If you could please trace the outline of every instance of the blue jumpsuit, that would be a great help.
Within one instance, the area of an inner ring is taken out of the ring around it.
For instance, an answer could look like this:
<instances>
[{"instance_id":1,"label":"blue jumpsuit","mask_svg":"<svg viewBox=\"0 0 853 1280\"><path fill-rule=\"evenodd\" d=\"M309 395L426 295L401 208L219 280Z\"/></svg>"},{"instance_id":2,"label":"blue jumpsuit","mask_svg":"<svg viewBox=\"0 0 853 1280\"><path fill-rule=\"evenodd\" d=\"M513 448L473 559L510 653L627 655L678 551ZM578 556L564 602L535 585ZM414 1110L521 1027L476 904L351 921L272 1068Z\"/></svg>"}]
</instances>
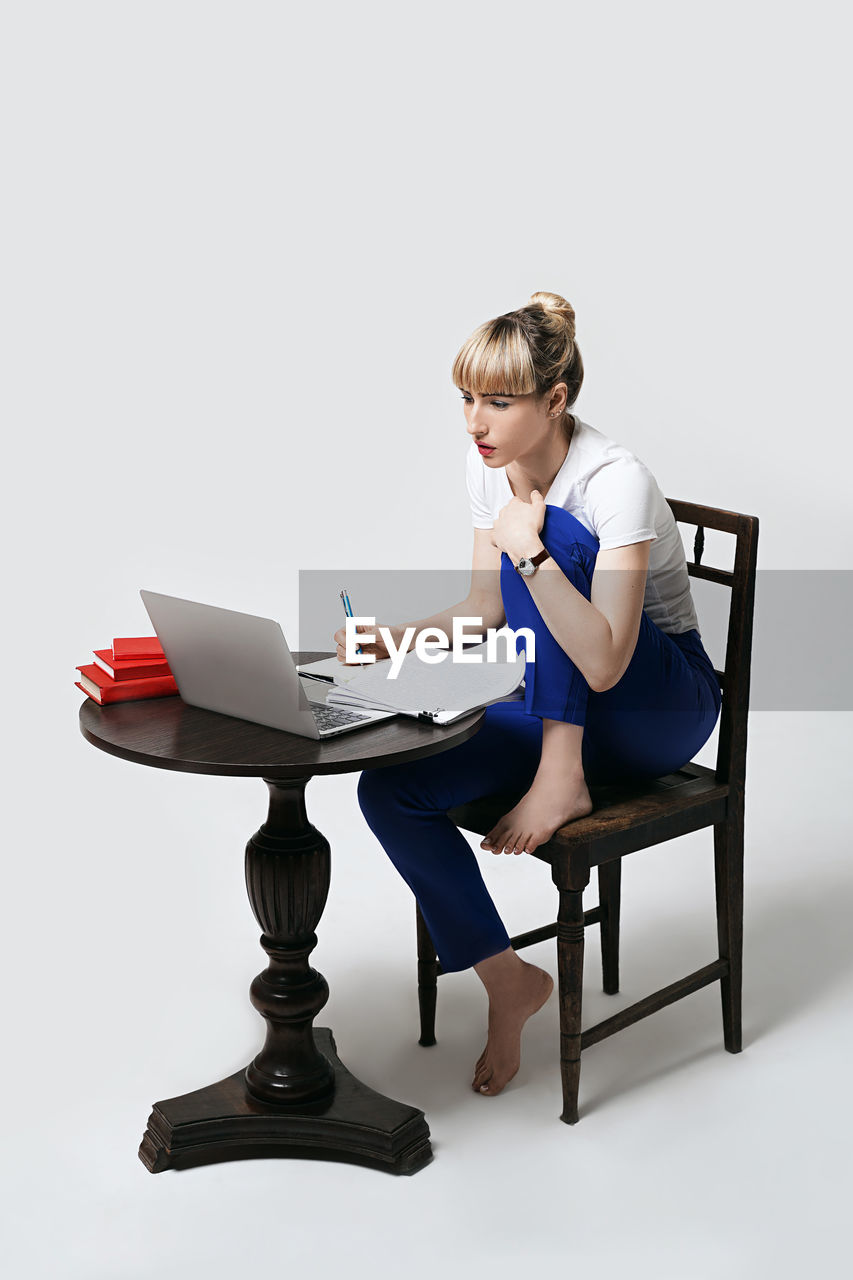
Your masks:
<instances>
[{"instance_id":1,"label":"blue jumpsuit","mask_svg":"<svg viewBox=\"0 0 853 1280\"><path fill-rule=\"evenodd\" d=\"M677 635L663 632L643 610L635 651L619 683L604 692L594 692L546 627L523 578L505 553L501 555L501 593L509 628L531 627L535 636L535 661L526 664L524 701L500 702L487 707L478 732L462 744L422 760L362 772L358 786L358 801L367 823L415 895L444 971L460 971L509 947L510 938L482 878L475 851L447 815L448 808L500 791L519 794L531 786L540 761L543 718L583 725L582 762L588 784L662 776L690 761L712 734L721 707L721 694L713 666L696 629ZM548 504L540 539L567 578L588 600L599 542L569 511Z\"/></svg>"}]
</instances>

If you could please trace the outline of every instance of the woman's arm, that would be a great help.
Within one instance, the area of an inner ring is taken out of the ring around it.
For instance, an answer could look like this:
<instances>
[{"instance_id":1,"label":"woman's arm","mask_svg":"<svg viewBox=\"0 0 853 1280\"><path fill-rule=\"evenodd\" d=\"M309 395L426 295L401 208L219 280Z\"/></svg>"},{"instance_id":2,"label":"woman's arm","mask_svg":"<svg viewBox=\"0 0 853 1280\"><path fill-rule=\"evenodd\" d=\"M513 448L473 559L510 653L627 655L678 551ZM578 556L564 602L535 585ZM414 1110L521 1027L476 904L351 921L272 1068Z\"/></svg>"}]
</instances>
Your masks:
<instances>
[{"instance_id":1,"label":"woman's arm","mask_svg":"<svg viewBox=\"0 0 853 1280\"><path fill-rule=\"evenodd\" d=\"M602 692L617 683L626 669L636 645L643 605L651 539L598 552L589 602L568 579L553 558L546 559L536 573L524 579L547 627L595 692ZM545 503L540 491L533 490L529 504L516 496L499 513L490 537L496 547L507 552L514 564L523 556L532 557L545 546L539 537L545 518Z\"/></svg>"},{"instance_id":2,"label":"woman's arm","mask_svg":"<svg viewBox=\"0 0 853 1280\"><path fill-rule=\"evenodd\" d=\"M526 581L532 597L548 629L577 667L594 691L601 692L616 684L628 666L636 645L643 605L651 539L633 544L598 552L591 587L591 598L588 602L567 578L551 557Z\"/></svg>"},{"instance_id":3,"label":"woman's arm","mask_svg":"<svg viewBox=\"0 0 853 1280\"><path fill-rule=\"evenodd\" d=\"M441 629L452 642L453 622L454 617L481 617L483 629L503 626L505 615L500 586L501 553L492 543L492 529L475 529L471 581L468 595L464 600L428 617L411 622L392 625L388 628L398 649L404 638L407 628L415 627L414 633L410 638L407 651L413 647L418 634L427 629ZM373 630L377 633L378 646L371 646L367 649L378 657L388 656L376 626ZM340 660L344 660L345 629L341 628L335 635ZM473 636L476 626L470 623L465 632Z\"/></svg>"}]
</instances>

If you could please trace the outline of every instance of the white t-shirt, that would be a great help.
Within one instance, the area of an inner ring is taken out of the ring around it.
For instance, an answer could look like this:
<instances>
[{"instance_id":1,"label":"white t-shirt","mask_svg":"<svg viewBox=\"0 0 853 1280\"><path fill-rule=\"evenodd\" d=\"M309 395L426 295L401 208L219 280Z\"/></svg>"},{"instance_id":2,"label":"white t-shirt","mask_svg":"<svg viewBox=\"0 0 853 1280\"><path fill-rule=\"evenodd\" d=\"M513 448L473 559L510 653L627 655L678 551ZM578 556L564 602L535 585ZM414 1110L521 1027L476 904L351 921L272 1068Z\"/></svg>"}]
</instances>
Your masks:
<instances>
[{"instance_id":1,"label":"white t-shirt","mask_svg":"<svg viewBox=\"0 0 853 1280\"><path fill-rule=\"evenodd\" d=\"M674 516L653 475L638 457L574 415L575 427L566 458L544 497L547 504L565 508L598 538L600 551L652 539L643 609L665 633L679 634L699 626L691 594L684 549ZM514 498L505 468L488 468L472 439L466 461L466 477L474 528L491 529L500 510Z\"/></svg>"}]
</instances>

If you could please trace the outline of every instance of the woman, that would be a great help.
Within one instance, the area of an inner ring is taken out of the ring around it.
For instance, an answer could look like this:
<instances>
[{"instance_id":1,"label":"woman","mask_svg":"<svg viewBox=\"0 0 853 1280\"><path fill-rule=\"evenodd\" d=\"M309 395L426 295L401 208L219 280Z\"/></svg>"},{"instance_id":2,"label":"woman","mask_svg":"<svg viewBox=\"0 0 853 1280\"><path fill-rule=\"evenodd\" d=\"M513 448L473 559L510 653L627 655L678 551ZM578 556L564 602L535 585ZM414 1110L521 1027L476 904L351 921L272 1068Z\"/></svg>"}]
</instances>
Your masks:
<instances>
[{"instance_id":1,"label":"woman","mask_svg":"<svg viewBox=\"0 0 853 1280\"><path fill-rule=\"evenodd\" d=\"M447 809L482 795L525 790L521 799L484 838L480 847L496 854L530 852L564 825L592 811L588 783L659 776L688 762L711 735L721 707L718 682L698 630L681 539L674 518L653 476L639 459L570 412L582 387L583 369L572 306L557 294L535 293L526 306L481 325L457 354L451 375L462 396L468 433L467 482L475 529L471 589L465 601L428 618L390 628L398 645L406 625L452 632L454 616L481 616L484 627L533 628L536 660L526 665L523 698L489 705L472 739L443 753L408 764L363 772L357 793L364 817L416 897L445 972L473 966L489 994L488 1039L474 1072L472 1088L496 1096L519 1069L521 1029L554 989L550 975L515 954L467 840L446 816ZM339 660L345 660L345 631L335 633ZM365 647L378 657L389 656L380 642Z\"/></svg>"}]
</instances>

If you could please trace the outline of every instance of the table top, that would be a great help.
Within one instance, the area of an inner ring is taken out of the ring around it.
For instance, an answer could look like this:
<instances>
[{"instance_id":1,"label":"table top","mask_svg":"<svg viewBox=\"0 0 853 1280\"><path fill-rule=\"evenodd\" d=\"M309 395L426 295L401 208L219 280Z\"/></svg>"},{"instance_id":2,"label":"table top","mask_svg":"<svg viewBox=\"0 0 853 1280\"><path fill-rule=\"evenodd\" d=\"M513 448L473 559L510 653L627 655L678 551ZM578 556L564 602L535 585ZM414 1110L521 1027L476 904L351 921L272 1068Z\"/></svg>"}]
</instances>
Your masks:
<instances>
[{"instance_id":1,"label":"table top","mask_svg":"<svg viewBox=\"0 0 853 1280\"><path fill-rule=\"evenodd\" d=\"M471 737L478 729L484 713L483 707L446 726L430 725L402 715L369 726L319 741L188 705L178 695L118 703L103 707L86 697L79 714L81 731L89 743L113 755L148 766L195 773L245 777L286 778L357 771L404 762L438 753ZM296 663L304 663L331 656L327 653L293 652Z\"/></svg>"}]
</instances>

